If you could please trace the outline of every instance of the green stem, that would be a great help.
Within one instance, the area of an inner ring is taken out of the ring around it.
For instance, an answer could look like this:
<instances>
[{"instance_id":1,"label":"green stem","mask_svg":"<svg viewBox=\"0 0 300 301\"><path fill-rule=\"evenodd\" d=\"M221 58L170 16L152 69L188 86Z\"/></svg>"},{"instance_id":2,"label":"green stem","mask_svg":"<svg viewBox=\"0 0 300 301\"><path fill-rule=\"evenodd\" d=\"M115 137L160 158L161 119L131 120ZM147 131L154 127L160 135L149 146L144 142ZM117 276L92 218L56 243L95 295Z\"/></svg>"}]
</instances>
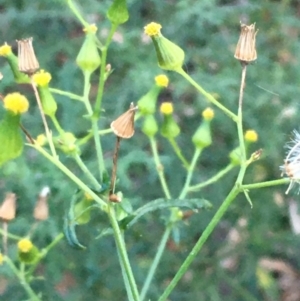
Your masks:
<instances>
[{"instance_id":1,"label":"green stem","mask_svg":"<svg viewBox=\"0 0 300 301\"><path fill-rule=\"evenodd\" d=\"M197 255L208 238L232 202L235 199L239 192L239 190L235 185L233 188L217 211L212 219L208 225L205 229L197 242L181 266L172 280L167 287L164 292L158 300L159 301L165 301L169 295L175 287L178 282L185 273Z\"/></svg>"},{"instance_id":2,"label":"green stem","mask_svg":"<svg viewBox=\"0 0 300 301\"><path fill-rule=\"evenodd\" d=\"M179 159L181 160L183 164L186 169L189 169L189 164L188 162L184 157L181 152L181 150L178 145L175 139L174 138L170 138L168 139L174 150Z\"/></svg>"},{"instance_id":3,"label":"green stem","mask_svg":"<svg viewBox=\"0 0 300 301\"><path fill-rule=\"evenodd\" d=\"M190 167L189 167L185 183L183 188L179 196L179 199L181 199L185 198L186 195L189 190L189 187L192 177L197 161L200 155L201 155L202 149L196 148L194 153Z\"/></svg>"},{"instance_id":4,"label":"green stem","mask_svg":"<svg viewBox=\"0 0 300 301\"><path fill-rule=\"evenodd\" d=\"M96 190L101 190L101 186L96 179L89 170L84 163L81 158L78 154L76 154L73 156L79 166L85 174L93 184Z\"/></svg>"},{"instance_id":5,"label":"green stem","mask_svg":"<svg viewBox=\"0 0 300 301\"><path fill-rule=\"evenodd\" d=\"M55 115L51 115L50 117L56 129L60 135L64 134L64 131L61 127Z\"/></svg>"},{"instance_id":6,"label":"green stem","mask_svg":"<svg viewBox=\"0 0 300 301\"><path fill-rule=\"evenodd\" d=\"M139 301L139 295L135 280L133 275L125 246L125 245L122 234L117 221L116 218L114 209L111 204L108 209L108 216L114 232L115 241L120 255L120 259L122 260L122 264L124 267L129 283L131 289L132 297L133 295L133 300L138 301Z\"/></svg>"},{"instance_id":7,"label":"green stem","mask_svg":"<svg viewBox=\"0 0 300 301\"><path fill-rule=\"evenodd\" d=\"M33 80L33 79L32 75L30 78L31 82L31 85L33 89L40 113L43 123L45 130L45 131L49 146L53 156L56 157L57 157L56 150L53 141L52 137L52 133L49 129L45 114L44 113L40 97L39 93L37 89L36 85Z\"/></svg>"},{"instance_id":8,"label":"green stem","mask_svg":"<svg viewBox=\"0 0 300 301\"><path fill-rule=\"evenodd\" d=\"M238 113L237 126L239 143L241 159L241 169L238 176L236 183L241 186L247 166L246 157L246 149L244 140L243 125L242 123L243 119L242 111L243 97L244 91L247 66L246 64L242 64L242 72L239 97L238 109Z\"/></svg>"},{"instance_id":9,"label":"green stem","mask_svg":"<svg viewBox=\"0 0 300 301\"><path fill-rule=\"evenodd\" d=\"M24 276L16 267L10 259L9 257L5 256L4 259L5 261L16 276L19 279L20 283L30 298L31 301L41 301L41 300L35 293L26 281Z\"/></svg>"},{"instance_id":10,"label":"green stem","mask_svg":"<svg viewBox=\"0 0 300 301\"><path fill-rule=\"evenodd\" d=\"M82 96L81 96L68 92L53 88L49 88L50 92L52 92L52 93L65 96L71 99L77 100L82 102L83 100Z\"/></svg>"},{"instance_id":11,"label":"green stem","mask_svg":"<svg viewBox=\"0 0 300 301\"><path fill-rule=\"evenodd\" d=\"M105 73L107 54L108 48L111 42L113 35L114 34L116 30L118 25L113 24L107 37L105 45L101 49L101 60L100 75L99 80L98 91L96 100L94 108L95 114L98 118L99 117L101 110L101 105L103 96L105 80Z\"/></svg>"},{"instance_id":12,"label":"green stem","mask_svg":"<svg viewBox=\"0 0 300 301\"><path fill-rule=\"evenodd\" d=\"M229 172L236 166L232 164L227 165L225 168L221 170L215 175L211 178L206 181L189 187L188 190L191 191L197 191L204 187L205 187L211 184L216 182L217 181Z\"/></svg>"},{"instance_id":13,"label":"green stem","mask_svg":"<svg viewBox=\"0 0 300 301\"><path fill-rule=\"evenodd\" d=\"M118 259L121 267L122 275L124 282L124 284L126 289L128 300L130 301L134 300L133 297L131 289L129 282L124 265L123 261L120 254L118 247L117 249ZM124 241L124 236L123 239Z\"/></svg>"},{"instance_id":14,"label":"green stem","mask_svg":"<svg viewBox=\"0 0 300 301\"><path fill-rule=\"evenodd\" d=\"M153 155L153 157L158 174L161 184L163 191L167 199L171 199L171 195L166 181L163 169L163 165L161 164L157 150L156 143L154 137L149 137L151 147Z\"/></svg>"},{"instance_id":15,"label":"green stem","mask_svg":"<svg viewBox=\"0 0 300 301\"><path fill-rule=\"evenodd\" d=\"M100 138L98 134L99 129L98 128L97 117L93 115L93 110L89 100L90 83L90 79L91 73L89 72L84 72L84 89L83 100L90 118L91 118L92 130L93 135L95 144L97 157L99 172L100 181L101 183L103 179L104 167L104 160Z\"/></svg>"},{"instance_id":16,"label":"green stem","mask_svg":"<svg viewBox=\"0 0 300 301\"><path fill-rule=\"evenodd\" d=\"M149 289L151 283L153 279L158 265L160 261L165 248L171 232L173 224L169 224L165 230L160 242L154 259L152 263L141 291L140 297L140 301L143 301Z\"/></svg>"},{"instance_id":17,"label":"green stem","mask_svg":"<svg viewBox=\"0 0 300 301\"><path fill-rule=\"evenodd\" d=\"M288 184L290 181L290 179L288 178L284 178L282 179L281 179L269 181L259 183L249 184L245 184L240 187L241 190L247 190L263 188L267 187L276 186L284 184Z\"/></svg>"},{"instance_id":18,"label":"green stem","mask_svg":"<svg viewBox=\"0 0 300 301\"><path fill-rule=\"evenodd\" d=\"M206 99L215 105L219 108L226 114L235 121L237 120L237 116L229 110L218 101L209 93L205 91L202 87L189 76L183 69L178 69L180 70L175 70L181 75L195 87L201 94L205 96Z\"/></svg>"},{"instance_id":19,"label":"green stem","mask_svg":"<svg viewBox=\"0 0 300 301\"><path fill-rule=\"evenodd\" d=\"M78 8L75 5L72 0L67 0L68 5L71 10L83 26L83 27L87 27L89 25L84 19L79 12Z\"/></svg>"},{"instance_id":20,"label":"green stem","mask_svg":"<svg viewBox=\"0 0 300 301\"><path fill-rule=\"evenodd\" d=\"M5 232L0 226L0 234L3 235L7 235L7 237L11 239L18 240L22 239L22 237L18 236L8 233L5 234Z\"/></svg>"},{"instance_id":21,"label":"green stem","mask_svg":"<svg viewBox=\"0 0 300 301\"><path fill-rule=\"evenodd\" d=\"M96 202L104 208L101 209L105 210L107 208L107 204L84 183L77 177L64 165L56 158L52 156L40 146L36 144L32 145L28 145L32 147L35 149L39 152L57 167L64 173L75 183L84 191L90 195L92 197L93 197Z\"/></svg>"}]
</instances>

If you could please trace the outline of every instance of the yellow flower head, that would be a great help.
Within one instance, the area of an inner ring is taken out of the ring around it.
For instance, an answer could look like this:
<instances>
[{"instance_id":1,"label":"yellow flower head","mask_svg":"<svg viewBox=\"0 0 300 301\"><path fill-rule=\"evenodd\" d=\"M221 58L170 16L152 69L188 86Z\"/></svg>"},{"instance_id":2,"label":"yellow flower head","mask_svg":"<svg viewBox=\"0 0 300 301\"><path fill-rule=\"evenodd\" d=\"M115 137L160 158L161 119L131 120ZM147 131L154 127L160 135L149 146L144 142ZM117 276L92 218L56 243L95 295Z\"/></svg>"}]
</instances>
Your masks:
<instances>
[{"instance_id":1,"label":"yellow flower head","mask_svg":"<svg viewBox=\"0 0 300 301\"><path fill-rule=\"evenodd\" d=\"M160 35L160 29L163 27L159 24L154 22L152 22L150 23L144 27L144 33L149 36L151 37L154 36Z\"/></svg>"},{"instance_id":2,"label":"yellow flower head","mask_svg":"<svg viewBox=\"0 0 300 301\"><path fill-rule=\"evenodd\" d=\"M82 30L86 33L96 33L98 29L96 25L95 24L91 24L89 25Z\"/></svg>"},{"instance_id":3,"label":"yellow flower head","mask_svg":"<svg viewBox=\"0 0 300 301\"><path fill-rule=\"evenodd\" d=\"M202 113L202 115L204 119L209 121L213 119L214 117L214 113L213 109L209 108L206 108Z\"/></svg>"},{"instance_id":4,"label":"yellow flower head","mask_svg":"<svg viewBox=\"0 0 300 301\"><path fill-rule=\"evenodd\" d=\"M32 242L28 239L21 239L18 243L18 248L20 252L24 253L28 253L33 247L33 246Z\"/></svg>"},{"instance_id":5,"label":"yellow flower head","mask_svg":"<svg viewBox=\"0 0 300 301\"><path fill-rule=\"evenodd\" d=\"M245 136L245 140L249 142L256 142L258 139L258 135L256 131L252 130L248 130L247 132L246 130Z\"/></svg>"},{"instance_id":6,"label":"yellow flower head","mask_svg":"<svg viewBox=\"0 0 300 301\"><path fill-rule=\"evenodd\" d=\"M50 73L43 71L45 70L40 70L40 71L36 73L33 75L33 79L36 84L41 87L44 87L48 85L52 78Z\"/></svg>"},{"instance_id":7,"label":"yellow flower head","mask_svg":"<svg viewBox=\"0 0 300 301\"><path fill-rule=\"evenodd\" d=\"M4 45L0 46L0 56L4 56L5 57L12 53L11 48L11 46L6 43Z\"/></svg>"},{"instance_id":8,"label":"yellow flower head","mask_svg":"<svg viewBox=\"0 0 300 301\"><path fill-rule=\"evenodd\" d=\"M21 114L27 112L27 111L29 107L29 103L26 97L23 95L17 92L13 93L11 93L6 95L3 100L5 109L11 111L16 114Z\"/></svg>"},{"instance_id":9,"label":"yellow flower head","mask_svg":"<svg viewBox=\"0 0 300 301\"><path fill-rule=\"evenodd\" d=\"M165 115L171 115L173 112L173 104L170 102L163 102L160 107L160 112Z\"/></svg>"},{"instance_id":10,"label":"yellow flower head","mask_svg":"<svg viewBox=\"0 0 300 301\"><path fill-rule=\"evenodd\" d=\"M163 74L156 76L155 79L156 85L160 87L167 87L169 83L169 80L167 76Z\"/></svg>"},{"instance_id":11,"label":"yellow flower head","mask_svg":"<svg viewBox=\"0 0 300 301\"><path fill-rule=\"evenodd\" d=\"M46 144L47 140L46 136L44 135L46 134L42 134L38 135L35 141L35 143L39 145L40 146L44 146Z\"/></svg>"},{"instance_id":12,"label":"yellow flower head","mask_svg":"<svg viewBox=\"0 0 300 301\"><path fill-rule=\"evenodd\" d=\"M4 261L4 257L2 253L0 253L0 265L2 265Z\"/></svg>"}]
</instances>

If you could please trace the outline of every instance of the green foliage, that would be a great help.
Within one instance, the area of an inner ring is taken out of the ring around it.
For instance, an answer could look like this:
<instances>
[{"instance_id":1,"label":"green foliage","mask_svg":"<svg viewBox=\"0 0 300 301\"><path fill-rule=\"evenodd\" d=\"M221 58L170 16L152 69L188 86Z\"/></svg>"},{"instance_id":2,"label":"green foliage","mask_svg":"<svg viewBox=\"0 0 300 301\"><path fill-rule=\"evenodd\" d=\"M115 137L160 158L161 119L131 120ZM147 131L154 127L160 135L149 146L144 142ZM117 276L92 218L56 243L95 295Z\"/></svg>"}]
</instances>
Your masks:
<instances>
[{"instance_id":1,"label":"green foliage","mask_svg":"<svg viewBox=\"0 0 300 301\"><path fill-rule=\"evenodd\" d=\"M243 128L258 131L259 141L249 147L248 156L258 149L263 148L262 158L248 167L243 184L278 179L281 175L279 168L284 159L284 145L289 138L289 133L298 125L299 107L299 37L300 27L297 13L298 1L249 1L242 6L235 1L197 1L193 0L167 1L132 1L127 1L130 19L117 29L107 54L107 61L114 70L106 80L100 118L98 122L99 130L108 129L111 122L127 109L130 102L136 102L149 91L153 83L153 77L160 73L154 48L150 41L142 37L143 27L152 20L163 24L163 34L183 49L185 54L184 70L222 104L233 112L237 113L241 66L232 56L239 36L239 21L255 22L259 32L257 36L258 61L248 66L243 108ZM271 296L278 296L280 284L271 272L257 270L263 258L291 263L296 272L299 268L299 241L290 228L289 205L284 194L286 187L276 186L248 191L254 206L252 210L243 194L237 197L169 298L173 300L267 300ZM35 274L38 278L30 283L33 290L42 294L42 300L127 300L115 245L107 214L98 210L91 210L89 223L76 227L76 236L87 249L83 252L72 249L64 239L48 252ZM51 87L79 95L83 94L84 82L82 72L74 62L84 39L81 25L64 1L5 1L1 2L0 36L2 43L7 42L16 48L15 40L33 36L35 51L41 66L52 74ZM23 237L33 230L31 238L41 251L63 231L64 213L71 209L70 201L77 186L44 157L31 147L25 147L24 155L3 165L0 170L0 197L4 198L5 192L12 191L18 195L17 218L8 225L9 233ZM175 157L170 141L155 134L161 166L155 166L148 137L141 130L144 122L141 118L135 122L136 134L131 140L122 141L119 153L117 191L122 191L132 208L122 210L132 218L137 211L163 196L158 170L162 167L173 199L177 199L186 180L187 171L179 158ZM237 174L237 167L217 181L195 192L190 192L186 200L209 199L214 208L195 214L186 209L171 234L147 296L151 300L157 300L203 232L235 182ZM174 117L181 131L176 140L184 157L191 161L195 149L191 138L201 122L200 112L209 105L204 96L177 73L168 73L171 85L160 93L157 106L163 101L173 101ZM138 287L142 286L170 216L157 210L146 214L125 232L126 244ZM229 164L229 154L239 146L236 124L215 106L215 117L210 125L212 144L202 151L200 159L195 166L191 184L195 185L211 179ZM82 101L76 101L65 95L56 94L57 118L65 131L73 134L77 141L85 140L92 121ZM17 86L6 59L0 58L0 66L4 77L1 83L1 95L18 89L31 100L30 112L22 117L22 123L34 138L45 131L32 92L28 85ZM101 42L106 39L111 25L105 14L113 1L89 1L75 3L85 20L96 20L98 27L97 37ZM2 300L23 300L30 299L11 270L5 264L0 267L0 273L6 285L0 295ZM32 213L39 190L46 185L52 189L49 199L50 218L35 225ZM99 175L93 139L87 139L87 143L80 145L81 157L91 174ZM107 170L111 174L115 136L109 134L100 136ZM80 179L89 182L89 178L67 154L59 152L59 159ZM89 99L96 100L99 79L97 70L91 77ZM17 265L16 240L8 238L9 255ZM235 229L241 241L235 246L227 233ZM162 116L157 112L153 114L161 130ZM266 274L271 286L265 287L261 277ZM54 137L59 136L49 119ZM234 266L226 266L225 259L234 262ZM5 116L0 105L0 121ZM275 273L281 277L285 272L280 270ZM73 236L75 228L67 228Z\"/></svg>"}]
</instances>

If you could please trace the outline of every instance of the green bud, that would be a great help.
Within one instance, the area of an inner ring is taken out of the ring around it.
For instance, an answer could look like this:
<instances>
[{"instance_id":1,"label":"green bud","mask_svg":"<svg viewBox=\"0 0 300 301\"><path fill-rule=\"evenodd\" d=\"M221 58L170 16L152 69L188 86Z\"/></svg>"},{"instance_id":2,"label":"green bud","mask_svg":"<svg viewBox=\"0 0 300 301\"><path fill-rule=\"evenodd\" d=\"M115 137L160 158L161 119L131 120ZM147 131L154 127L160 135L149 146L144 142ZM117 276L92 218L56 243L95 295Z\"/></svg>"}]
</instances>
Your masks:
<instances>
[{"instance_id":1,"label":"green bud","mask_svg":"<svg viewBox=\"0 0 300 301\"><path fill-rule=\"evenodd\" d=\"M158 126L154 116L152 115L146 115L144 121L142 129L143 133L149 137L154 137L158 130Z\"/></svg>"},{"instance_id":2,"label":"green bud","mask_svg":"<svg viewBox=\"0 0 300 301\"><path fill-rule=\"evenodd\" d=\"M0 123L0 167L4 163L21 155L23 148L23 141L21 135L19 126L20 118L20 114L15 114L9 111L6 111L4 118Z\"/></svg>"},{"instance_id":3,"label":"green bud","mask_svg":"<svg viewBox=\"0 0 300 301\"><path fill-rule=\"evenodd\" d=\"M39 257L40 254L39 251L35 245L33 245L31 241L27 239L23 239L18 242L18 256L20 261L27 264L31 264L35 262Z\"/></svg>"},{"instance_id":4,"label":"green bud","mask_svg":"<svg viewBox=\"0 0 300 301\"><path fill-rule=\"evenodd\" d=\"M231 164L236 165L240 165L242 160L242 153L240 147L235 148L234 150L230 152L229 156L231 163Z\"/></svg>"},{"instance_id":5,"label":"green bud","mask_svg":"<svg viewBox=\"0 0 300 301\"><path fill-rule=\"evenodd\" d=\"M54 138L53 141L55 146L63 151L64 153L69 154L74 154L79 153L79 150L76 144L76 137L70 132L65 132L59 136Z\"/></svg>"},{"instance_id":6,"label":"green bud","mask_svg":"<svg viewBox=\"0 0 300 301\"><path fill-rule=\"evenodd\" d=\"M193 142L196 148L202 149L211 145L212 141L211 136L210 121L204 119L199 127L195 133L192 138L192 142Z\"/></svg>"},{"instance_id":7,"label":"green bud","mask_svg":"<svg viewBox=\"0 0 300 301\"><path fill-rule=\"evenodd\" d=\"M101 63L101 59L97 48L96 39L96 33L97 27L96 29L95 25L90 25L86 30L86 35L85 40L82 46L76 59L76 62L83 72L87 72L91 73L95 71L100 65Z\"/></svg>"},{"instance_id":8,"label":"green bud","mask_svg":"<svg viewBox=\"0 0 300 301\"><path fill-rule=\"evenodd\" d=\"M38 86L39 95L40 97L44 113L50 117L55 115L57 109L57 105L55 100L49 89L48 85L43 87L42 86Z\"/></svg>"},{"instance_id":9,"label":"green bud","mask_svg":"<svg viewBox=\"0 0 300 301\"><path fill-rule=\"evenodd\" d=\"M153 114L155 113L156 109L156 104L158 95L162 88L156 85L154 86L153 86L149 92L143 96L141 98L137 103L139 110L139 111L142 115Z\"/></svg>"},{"instance_id":10,"label":"green bud","mask_svg":"<svg viewBox=\"0 0 300 301\"><path fill-rule=\"evenodd\" d=\"M18 62L18 58L12 53L11 53L6 56L6 58L7 60L13 73L15 81L20 84L23 83L30 83L30 78L25 74L19 71Z\"/></svg>"},{"instance_id":11,"label":"green bud","mask_svg":"<svg viewBox=\"0 0 300 301\"><path fill-rule=\"evenodd\" d=\"M126 0L114 0L107 13L107 16L109 20L113 23L117 25L125 23L129 18L129 15L126 3Z\"/></svg>"},{"instance_id":12,"label":"green bud","mask_svg":"<svg viewBox=\"0 0 300 301\"><path fill-rule=\"evenodd\" d=\"M162 136L169 139L174 138L180 134L180 129L179 127L173 118L173 116L171 115L166 115L165 113L161 131Z\"/></svg>"},{"instance_id":13,"label":"green bud","mask_svg":"<svg viewBox=\"0 0 300 301\"><path fill-rule=\"evenodd\" d=\"M178 46L160 34L161 35L152 36L152 38L155 48L158 60L158 64L160 68L167 70L174 71L180 70L182 68L184 61L185 54L183 50Z\"/></svg>"}]
</instances>

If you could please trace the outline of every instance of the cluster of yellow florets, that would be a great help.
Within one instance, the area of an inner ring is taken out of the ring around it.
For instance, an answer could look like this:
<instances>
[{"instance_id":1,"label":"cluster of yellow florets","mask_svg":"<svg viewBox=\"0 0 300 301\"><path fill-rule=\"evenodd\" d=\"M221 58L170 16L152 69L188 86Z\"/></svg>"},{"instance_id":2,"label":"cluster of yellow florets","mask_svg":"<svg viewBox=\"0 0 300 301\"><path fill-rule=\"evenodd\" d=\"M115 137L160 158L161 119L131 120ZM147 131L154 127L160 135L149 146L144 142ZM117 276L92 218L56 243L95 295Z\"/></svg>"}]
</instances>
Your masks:
<instances>
[{"instance_id":1,"label":"cluster of yellow florets","mask_svg":"<svg viewBox=\"0 0 300 301\"><path fill-rule=\"evenodd\" d=\"M160 34L160 29L163 27L159 24L154 22L152 22L150 23L144 27L144 30L145 34L146 34L151 37L151 36L155 36Z\"/></svg>"},{"instance_id":2,"label":"cluster of yellow florets","mask_svg":"<svg viewBox=\"0 0 300 301\"><path fill-rule=\"evenodd\" d=\"M21 239L18 243L18 248L20 252L24 253L28 253L33 247L33 246L32 242L28 239L24 238L26 239Z\"/></svg>"},{"instance_id":3,"label":"cluster of yellow florets","mask_svg":"<svg viewBox=\"0 0 300 301\"><path fill-rule=\"evenodd\" d=\"M17 92L13 93L11 93L6 95L3 100L4 104L4 108L14 113L15 114L20 114L24 113L28 110L29 106L29 103L26 97L23 95Z\"/></svg>"},{"instance_id":4,"label":"cluster of yellow florets","mask_svg":"<svg viewBox=\"0 0 300 301\"><path fill-rule=\"evenodd\" d=\"M51 80L51 78L52 78L50 73L43 71L45 70L40 70L40 71L36 73L33 75L33 79L36 84L41 87L47 86Z\"/></svg>"},{"instance_id":5,"label":"cluster of yellow florets","mask_svg":"<svg viewBox=\"0 0 300 301\"><path fill-rule=\"evenodd\" d=\"M202 115L204 119L209 121L213 119L214 117L214 110L210 108L206 108L202 113Z\"/></svg>"},{"instance_id":6,"label":"cluster of yellow florets","mask_svg":"<svg viewBox=\"0 0 300 301\"><path fill-rule=\"evenodd\" d=\"M4 57L12 53L11 46L6 43L0 47L0 56L4 56Z\"/></svg>"},{"instance_id":7,"label":"cluster of yellow florets","mask_svg":"<svg viewBox=\"0 0 300 301\"><path fill-rule=\"evenodd\" d=\"M156 85L162 87L167 87L169 83L169 80L167 76L162 74L155 77L155 79Z\"/></svg>"},{"instance_id":8,"label":"cluster of yellow florets","mask_svg":"<svg viewBox=\"0 0 300 301\"><path fill-rule=\"evenodd\" d=\"M171 115L173 112L173 104L170 102L163 102L160 107L160 112L165 115Z\"/></svg>"}]
</instances>

